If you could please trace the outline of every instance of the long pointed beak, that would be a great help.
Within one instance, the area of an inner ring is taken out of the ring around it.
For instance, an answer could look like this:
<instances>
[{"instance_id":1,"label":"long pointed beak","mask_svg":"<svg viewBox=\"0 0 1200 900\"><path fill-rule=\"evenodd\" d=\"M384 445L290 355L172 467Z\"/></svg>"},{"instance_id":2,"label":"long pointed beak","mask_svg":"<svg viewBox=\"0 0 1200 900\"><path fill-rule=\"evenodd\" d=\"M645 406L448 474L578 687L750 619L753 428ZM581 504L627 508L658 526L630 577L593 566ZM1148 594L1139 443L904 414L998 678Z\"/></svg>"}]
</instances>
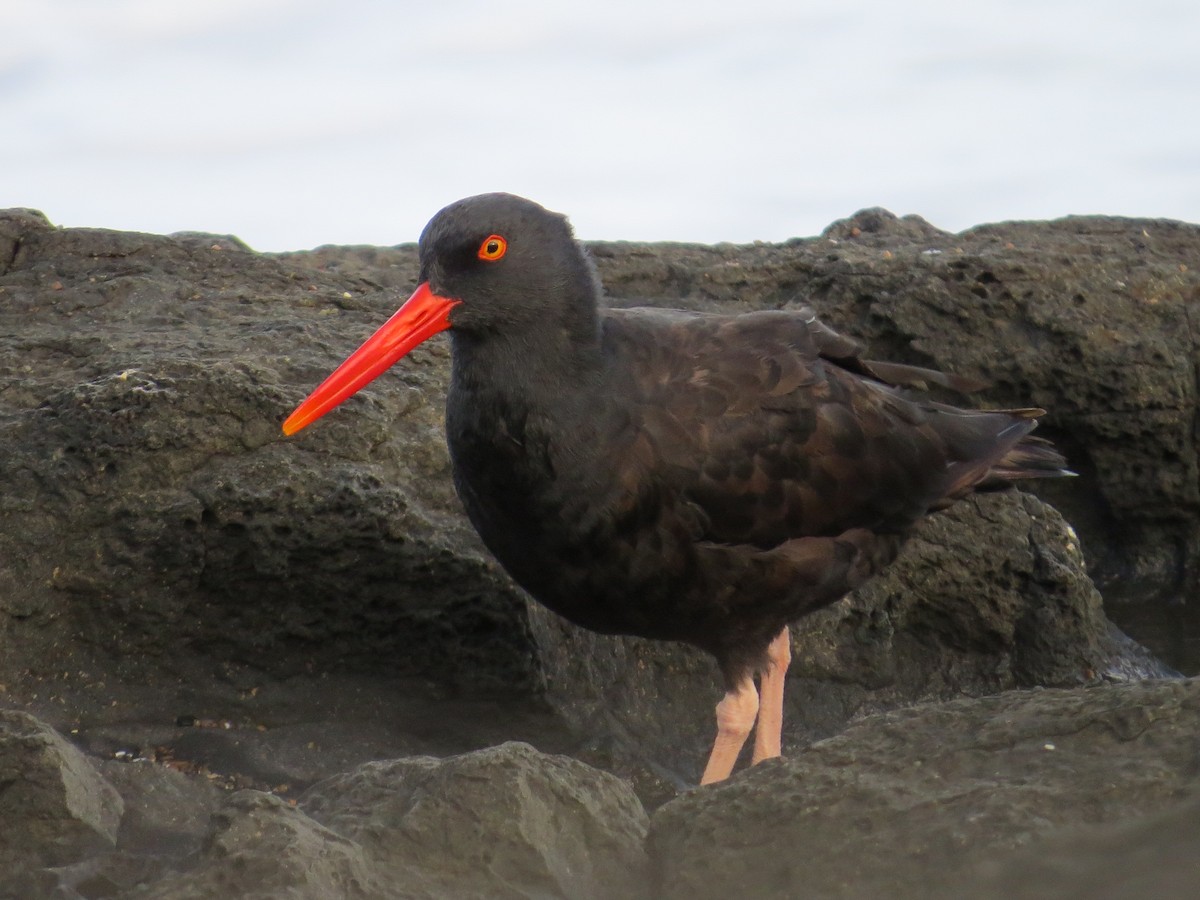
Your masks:
<instances>
[{"instance_id":1,"label":"long pointed beak","mask_svg":"<svg viewBox=\"0 0 1200 900\"><path fill-rule=\"evenodd\" d=\"M364 387L425 340L450 327L449 311L461 301L434 294L427 282L423 282L397 312L366 341L308 396L284 422L282 428L285 435L291 435L312 423Z\"/></svg>"}]
</instances>

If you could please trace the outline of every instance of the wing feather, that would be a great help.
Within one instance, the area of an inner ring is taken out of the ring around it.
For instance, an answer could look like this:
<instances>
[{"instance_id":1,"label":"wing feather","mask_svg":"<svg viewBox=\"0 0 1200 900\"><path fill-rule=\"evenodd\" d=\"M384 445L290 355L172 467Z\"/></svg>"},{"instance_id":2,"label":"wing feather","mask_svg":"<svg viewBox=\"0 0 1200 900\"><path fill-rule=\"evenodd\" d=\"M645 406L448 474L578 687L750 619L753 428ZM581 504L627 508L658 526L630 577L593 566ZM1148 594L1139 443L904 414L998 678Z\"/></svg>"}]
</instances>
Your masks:
<instances>
[{"instance_id":1,"label":"wing feather","mask_svg":"<svg viewBox=\"0 0 1200 900\"><path fill-rule=\"evenodd\" d=\"M964 390L980 383L917 367L862 360L862 345L827 328L807 309L724 316L661 310L608 310L605 322L615 388L625 393L642 451L623 456L618 464L634 468L626 482L654 492L662 507L705 541L770 548L801 536L835 536L854 527L901 533L939 502L950 488L984 476L996 435L1014 421L1013 415L956 410L912 399L896 387L933 383Z\"/></svg>"}]
</instances>

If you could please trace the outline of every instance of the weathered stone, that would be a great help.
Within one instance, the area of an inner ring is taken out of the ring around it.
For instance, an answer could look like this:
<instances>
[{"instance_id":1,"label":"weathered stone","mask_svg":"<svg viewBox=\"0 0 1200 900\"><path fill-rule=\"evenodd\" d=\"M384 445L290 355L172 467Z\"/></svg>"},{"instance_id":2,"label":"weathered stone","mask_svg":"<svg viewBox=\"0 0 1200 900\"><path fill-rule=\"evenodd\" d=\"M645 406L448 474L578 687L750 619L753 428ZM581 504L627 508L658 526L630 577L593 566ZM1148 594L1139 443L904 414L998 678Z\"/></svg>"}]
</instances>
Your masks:
<instances>
[{"instance_id":1,"label":"weathered stone","mask_svg":"<svg viewBox=\"0 0 1200 900\"><path fill-rule=\"evenodd\" d=\"M1154 813L1196 791L1200 769L1200 679L1156 682L1072 690L1040 690L921 706L868 718L790 758L761 765L725 784L695 791L662 807L652 819L649 846L657 896L665 898L788 897L855 898L925 896L964 882L964 876L1000 851L1036 845L1065 826L1111 822Z\"/></svg>"},{"instance_id":2,"label":"weathered stone","mask_svg":"<svg viewBox=\"0 0 1200 900\"><path fill-rule=\"evenodd\" d=\"M1194 797L1141 817L1098 825L1086 824L1062 829L1022 849L979 864L969 875L944 893L944 900L954 900L967 896L981 900L1135 900L1194 900L1200 881L1200 801Z\"/></svg>"},{"instance_id":3,"label":"weathered stone","mask_svg":"<svg viewBox=\"0 0 1200 900\"><path fill-rule=\"evenodd\" d=\"M1200 458L1193 435L1194 412L1200 402L1194 373L1200 360L1192 319L1200 293L1200 226L1172 221L1078 216L1050 222L1007 222L951 235L914 216L899 218L883 210L866 210L830 226L820 237L773 245L654 245L608 242L589 245L614 304L643 303L722 311L810 304L833 326L867 341L871 354L982 378L993 384L984 396L997 406L1043 405L1048 411L1039 432L1059 443L1081 478L1029 487L1064 511L1083 539L1091 569L1119 623L1187 674L1200 671L1200 607L1180 603L1200 587ZM286 258L329 271L372 277L399 290L410 286L416 268L412 246L392 248L327 248Z\"/></svg>"},{"instance_id":4,"label":"weathered stone","mask_svg":"<svg viewBox=\"0 0 1200 900\"><path fill-rule=\"evenodd\" d=\"M451 679L460 690L538 690L543 678L522 597L487 561L452 498L440 425L447 353L436 341L312 433L283 442L275 425L294 403L393 308L414 276L413 248L334 249L276 258L245 252L230 243L79 229L53 230L24 214L4 219L20 246L0 285L0 427L12 452L1 476L0 578L15 639L0 668L38 673L43 659L87 659L114 646L129 678L179 649L291 671L349 666ZM1186 310L1197 276L1185 267L1200 239L1189 225L1100 219L987 227L955 236L873 211L836 225L821 239L749 247L598 244L593 249L612 296L704 308L743 309L810 301L834 324L869 340L874 354L991 378L988 400L1011 405L1040 402L1052 411L1043 426L1087 477L1038 489L1070 508L1102 577L1131 572L1145 593L1178 595L1197 533L1187 473L1196 468L1190 434L1193 391ZM1062 302L1073 278L1088 288L1084 304Z\"/></svg>"},{"instance_id":5,"label":"weathered stone","mask_svg":"<svg viewBox=\"0 0 1200 900\"><path fill-rule=\"evenodd\" d=\"M197 848L208 831L209 819L224 798L222 791L207 778L190 777L183 772L148 761L119 761L100 760L98 768L122 798L124 809L119 835L119 846L125 851L181 857Z\"/></svg>"},{"instance_id":6,"label":"weathered stone","mask_svg":"<svg viewBox=\"0 0 1200 900\"><path fill-rule=\"evenodd\" d=\"M628 787L618 779L567 758L540 754L525 744L511 744L443 760L425 757L369 763L314 786L296 807L261 791L240 791L217 812L200 853L180 870L128 892L128 897L161 900L220 897L366 898L582 898L635 898L644 885L646 815Z\"/></svg>"},{"instance_id":7,"label":"weathered stone","mask_svg":"<svg viewBox=\"0 0 1200 900\"><path fill-rule=\"evenodd\" d=\"M0 824L0 871L22 868L34 869L71 863L85 856L111 848L115 844L124 804L115 790L105 781L88 758L48 726L27 713L0 709Z\"/></svg>"},{"instance_id":8,"label":"weathered stone","mask_svg":"<svg viewBox=\"0 0 1200 900\"><path fill-rule=\"evenodd\" d=\"M130 768L113 774L130 810L113 852L106 838L79 861L26 872L4 886L24 898L58 887L95 897L154 882L209 833L201 859L220 870L221 833L245 838L256 821L270 834L242 863L258 874L239 886L320 891L343 878L375 891L364 848L267 799L232 808L209 832L210 790L189 793L179 779L296 793L316 779L351 770L366 759L461 752L519 736L631 777L642 797L658 804L693 783L710 737L719 684L712 661L685 648L585 634L529 603L484 553L453 498L441 421L449 354L434 340L320 426L287 441L277 433L280 419L408 294L416 274L414 248L326 248L306 254L257 255L227 236L158 236L53 227L39 213L0 213L0 533L0 700L35 712L97 755L128 747L189 774ZM612 301L729 310L811 304L835 327L869 341L869 354L991 379L981 403L1046 406L1041 432L1064 448L1081 477L1033 488L1069 514L1111 611L1180 669L1200 672L1200 606L1165 603L1193 592L1200 539L1200 463L1193 435L1198 357L1189 325L1200 290L1200 228L1176 223L1095 218L981 227L956 236L874 209L833 225L822 237L774 246L591 245ZM1079 553L1079 541L1052 510L1025 494L978 497L928 521L888 575L797 627L788 709L788 754L803 759L805 746L863 715L916 701L1147 675L1165 670L1107 624ZM325 847L329 864L311 884L274 870L266 857L292 858ZM898 777L864 752L853 765L867 782ZM931 728L925 755L938 754L945 735ZM554 764L538 758L536 778L556 779ZM1144 810L1136 797L1113 817Z\"/></svg>"},{"instance_id":9,"label":"weathered stone","mask_svg":"<svg viewBox=\"0 0 1200 900\"><path fill-rule=\"evenodd\" d=\"M214 898L246 898L250 900L272 900L279 897L318 900L384 897L373 885L371 874L360 847L318 824L274 795L248 790L235 793L214 818L212 830L197 865L171 875L142 890L129 893L130 898L152 900L210 900Z\"/></svg>"},{"instance_id":10,"label":"weathered stone","mask_svg":"<svg viewBox=\"0 0 1200 900\"><path fill-rule=\"evenodd\" d=\"M365 280L349 283L254 254L155 236L100 231L31 229L23 234L14 264L0 279L0 426L7 462L0 474L0 580L6 596L0 676L54 672L119 668L127 680L142 680L173 668L180 654L250 663L282 674L347 667L407 676L437 671L475 693L501 688L529 691L537 680L530 643L523 633L524 599L486 560L455 504L441 428L442 369L436 349L416 355L428 361L409 387L392 394L373 425L338 423L303 442L284 441L277 424L347 339L394 302ZM392 417L398 416L405 439L391 443Z\"/></svg>"},{"instance_id":11,"label":"weathered stone","mask_svg":"<svg viewBox=\"0 0 1200 900\"><path fill-rule=\"evenodd\" d=\"M316 785L301 800L301 808L329 828L361 844L387 889L403 896L436 898L637 897L646 880L642 847L647 816L629 787L623 781L568 758L542 754L525 744L511 743L442 761L426 757L370 763Z\"/></svg>"}]
</instances>

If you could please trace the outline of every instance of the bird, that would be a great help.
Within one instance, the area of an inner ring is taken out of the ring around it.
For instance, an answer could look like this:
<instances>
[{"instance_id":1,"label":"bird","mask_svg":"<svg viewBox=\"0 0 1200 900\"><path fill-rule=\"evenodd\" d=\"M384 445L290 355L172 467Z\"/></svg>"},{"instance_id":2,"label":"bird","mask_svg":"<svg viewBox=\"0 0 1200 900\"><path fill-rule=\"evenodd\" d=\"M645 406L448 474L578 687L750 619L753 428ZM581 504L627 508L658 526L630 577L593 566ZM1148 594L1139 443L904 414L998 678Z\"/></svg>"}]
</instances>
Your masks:
<instances>
[{"instance_id":1,"label":"bird","mask_svg":"<svg viewBox=\"0 0 1200 900\"><path fill-rule=\"evenodd\" d=\"M716 707L716 735L700 780L705 785L728 779L753 730L751 764L781 755L785 675L791 655L790 623L837 601L891 564L920 520L975 491L1002 488L1022 479L1070 474L1063 456L1047 441L1031 434L1044 409L965 409L930 398L930 384L966 393L982 383L922 367L864 359L862 343L833 331L808 306L725 314L648 307L608 308L595 266L565 216L515 194L489 193L458 200L436 213L420 235L418 283L410 298L286 418L282 431L291 436L343 402L428 338L448 330L452 357L444 423L456 492L482 541L511 577L537 601L586 630L687 643L713 656L726 688Z\"/></svg>"}]
</instances>

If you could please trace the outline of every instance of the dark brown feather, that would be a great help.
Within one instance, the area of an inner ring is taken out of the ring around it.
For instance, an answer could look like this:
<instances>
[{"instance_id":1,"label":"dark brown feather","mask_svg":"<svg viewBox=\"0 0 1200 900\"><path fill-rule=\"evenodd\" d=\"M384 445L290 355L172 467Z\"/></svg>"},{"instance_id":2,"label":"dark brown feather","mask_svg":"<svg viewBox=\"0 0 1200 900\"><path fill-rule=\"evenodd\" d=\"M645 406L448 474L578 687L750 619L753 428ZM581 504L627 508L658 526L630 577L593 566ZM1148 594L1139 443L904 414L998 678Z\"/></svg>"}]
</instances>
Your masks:
<instances>
[{"instance_id":1,"label":"dark brown feather","mask_svg":"<svg viewBox=\"0 0 1200 900\"><path fill-rule=\"evenodd\" d=\"M432 219L420 241L421 276L435 295L456 301L450 317L454 369L447 404L447 432L457 488L475 527L500 562L540 602L589 629L690 642L713 653L732 684L761 663L768 644L788 622L839 598L891 562L919 518L972 491L1028 477L1064 474L1062 457L1029 435L1039 410L976 411L921 399L911 390L928 384L968 391L981 383L914 366L863 359L862 345L822 324L808 308L724 316L655 309L601 310L596 275L564 218L512 195L491 194L454 203ZM479 262L480 241L505 234L508 250L501 262Z\"/></svg>"},{"instance_id":2,"label":"dark brown feather","mask_svg":"<svg viewBox=\"0 0 1200 900\"><path fill-rule=\"evenodd\" d=\"M603 311L600 323L600 369L583 402L538 404L538 412L554 418L532 428L537 412L502 415L504 441L469 452L460 430L450 432L462 477L459 488L484 539L513 575L545 604L589 629L687 641L713 653L730 679L759 664L761 651L784 624L841 597L891 562L919 518L982 485L1055 472L1063 461L1047 444L1026 437L1039 410L973 411L918 399L886 382L931 382L960 388L969 382L914 367L862 362L858 344L831 331L806 310L723 316L649 309ZM495 400L479 401L475 408L496 408Z\"/></svg>"}]
</instances>

